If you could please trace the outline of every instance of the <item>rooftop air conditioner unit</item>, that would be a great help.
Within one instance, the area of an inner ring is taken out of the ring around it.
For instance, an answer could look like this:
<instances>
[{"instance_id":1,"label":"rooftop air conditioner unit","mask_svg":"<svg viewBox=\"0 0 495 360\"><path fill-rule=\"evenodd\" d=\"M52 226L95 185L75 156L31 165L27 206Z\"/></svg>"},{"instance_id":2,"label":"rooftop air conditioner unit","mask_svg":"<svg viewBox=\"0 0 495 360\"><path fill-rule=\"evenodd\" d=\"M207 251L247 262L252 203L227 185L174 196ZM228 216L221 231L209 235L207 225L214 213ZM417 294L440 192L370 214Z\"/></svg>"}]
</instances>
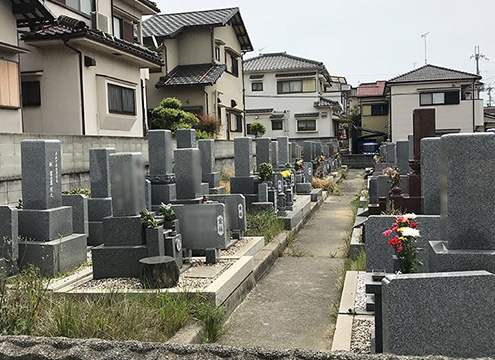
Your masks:
<instances>
[{"instance_id":1,"label":"rooftop air conditioner unit","mask_svg":"<svg viewBox=\"0 0 495 360\"><path fill-rule=\"evenodd\" d=\"M95 30L99 30L105 33L109 33L109 24L108 17L105 15L96 11L91 13L91 29Z\"/></svg>"}]
</instances>

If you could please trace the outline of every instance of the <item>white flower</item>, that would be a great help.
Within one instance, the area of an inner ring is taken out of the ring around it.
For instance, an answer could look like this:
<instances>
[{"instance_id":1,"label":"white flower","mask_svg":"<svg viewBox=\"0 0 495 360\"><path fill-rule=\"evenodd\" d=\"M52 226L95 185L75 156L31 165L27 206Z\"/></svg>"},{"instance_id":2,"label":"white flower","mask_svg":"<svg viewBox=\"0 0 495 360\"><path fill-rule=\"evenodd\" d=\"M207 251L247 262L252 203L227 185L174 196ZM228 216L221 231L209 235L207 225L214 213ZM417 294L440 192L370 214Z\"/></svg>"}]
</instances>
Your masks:
<instances>
[{"instance_id":1,"label":"white flower","mask_svg":"<svg viewBox=\"0 0 495 360\"><path fill-rule=\"evenodd\" d=\"M415 215L417 214L412 213L406 214L405 214L401 216L405 219L407 219L411 220L416 219L417 216Z\"/></svg>"},{"instance_id":2,"label":"white flower","mask_svg":"<svg viewBox=\"0 0 495 360\"><path fill-rule=\"evenodd\" d=\"M419 230L406 227L407 228L403 228L402 233L401 235L407 237L420 237L420 233Z\"/></svg>"}]
</instances>

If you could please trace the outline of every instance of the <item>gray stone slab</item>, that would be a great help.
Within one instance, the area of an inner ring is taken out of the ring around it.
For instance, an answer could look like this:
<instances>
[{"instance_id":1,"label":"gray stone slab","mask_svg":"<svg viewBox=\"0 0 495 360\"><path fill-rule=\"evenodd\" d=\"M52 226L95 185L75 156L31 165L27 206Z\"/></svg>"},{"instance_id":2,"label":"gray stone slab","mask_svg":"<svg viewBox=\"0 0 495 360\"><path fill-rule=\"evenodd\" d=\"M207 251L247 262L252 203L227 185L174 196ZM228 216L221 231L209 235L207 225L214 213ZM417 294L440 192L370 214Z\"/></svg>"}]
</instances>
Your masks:
<instances>
[{"instance_id":1,"label":"gray stone slab","mask_svg":"<svg viewBox=\"0 0 495 360\"><path fill-rule=\"evenodd\" d=\"M289 138L285 136L279 136L278 138L277 136L278 150L278 164L280 168L284 168L283 167L290 162L289 155Z\"/></svg>"},{"instance_id":2,"label":"gray stone slab","mask_svg":"<svg viewBox=\"0 0 495 360\"><path fill-rule=\"evenodd\" d=\"M115 148L93 148L89 150L90 168L91 198L107 198L111 197L111 188L109 164L109 155L115 153Z\"/></svg>"},{"instance_id":3,"label":"gray stone slab","mask_svg":"<svg viewBox=\"0 0 495 360\"><path fill-rule=\"evenodd\" d=\"M112 215L112 198L87 198L88 208L88 221L100 221L104 218Z\"/></svg>"},{"instance_id":4,"label":"gray stone slab","mask_svg":"<svg viewBox=\"0 0 495 360\"><path fill-rule=\"evenodd\" d=\"M368 217L364 225L364 239L366 250L366 269L369 272L375 269L384 269L389 273L394 272L394 265L392 257L395 254L392 248L388 243L388 238L382 235L383 231L391 228L391 224L395 221L395 216L385 215L373 215ZM418 272L427 272L429 268L428 255L428 251L429 241L438 239L440 234L439 229L440 217L431 215L418 215L416 220L421 236L418 240L417 246L423 249L418 258L424 262L424 266L418 268Z\"/></svg>"},{"instance_id":5,"label":"gray stone slab","mask_svg":"<svg viewBox=\"0 0 495 360\"><path fill-rule=\"evenodd\" d=\"M202 180L204 183L208 183L209 188L216 188L220 186L220 173L218 172L214 172L212 173L203 173L202 176Z\"/></svg>"},{"instance_id":6,"label":"gray stone slab","mask_svg":"<svg viewBox=\"0 0 495 360\"><path fill-rule=\"evenodd\" d=\"M164 229L161 225L156 228L150 229L152 228L146 228L145 231L146 245L148 249L148 257L159 256L165 256Z\"/></svg>"},{"instance_id":7,"label":"gray stone slab","mask_svg":"<svg viewBox=\"0 0 495 360\"><path fill-rule=\"evenodd\" d=\"M234 141L235 170L235 177L241 177L250 176L252 168L252 142L251 138L245 137L235 138Z\"/></svg>"},{"instance_id":8,"label":"gray stone slab","mask_svg":"<svg viewBox=\"0 0 495 360\"><path fill-rule=\"evenodd\" d=\"M319 202L323 197L323 190L321 189L313 189L311 192L311 202Z\"/></svg>"},{"instance_id":9,"label":"gray stone slab","mask_svg":"<svg viewBox=\"0 0 495 360\"><path fill-rule=\"evenodd\" d=\"M151 211L152 207L152 202L151 185L151 181L147 179L145 179L144 182L144 189L145 203L145 207L146 209Z\"/></svg>"},{"instance_id":10,"label":"gray stone slab","mask_svg":"<svg viewBox=\"0 0 495 360\"><path fill-rule=\"evenodd\" d=\"M245 195L250 194L255 194L255 186L257 186L256 180L253 176L245 177L239 177L235 176L230 178L230 185L231 187L230 192L233 194L241 194Z\"/></svg>"},{"instance_id":11,"label":"gray stone slab","mask_svg":"<svg viewBox=\"0 0 495 360\"><path fill-rule=\"evenodd\" d=\"M118 153L109 155L110 176L111 180L112 208L114 216L130 216L137 215L145 209L144 184L143 186L144 172L144 163L141 153Z\"/></svg>"},{"instance_id":12,"label":"gray stone slab","mask_svg":"<svg viewBox=\"0 0 495 360\"><path fill-rule=\"evenodd\" d=\"M268 184L265 182L263 182L258 184L258 202L267 202L268 200Z\"/></svg>"},{"instance_id":13,"label":"gray stone slab","mask_svg":"<svg viewBox=\"0 0 495 360\"><path fill-rule=\"evenodd\" d=\"M263 163L270 163L271 165L271 139L269 138L258 138L254 141L256 141L256 165L258 170L259 166Z\"/></svg>"},{"instance_id":14,"label":"gray stone slab","mask_svg":"<svg viewBox=\"0 0 495 360\"><path fill-rule=\"evenodd\" d=\"M314 160L312 142L310 141L304 141L303 144L303 158L304 162L310 162Z\"/></svg>"},{"instance_id":15,"label":"gray stone slab","mask_svg":"<svg viewBox=\"0 0 495 360\"><path fill-rule=\"evenodd\" d=\"M273 202L253 202L251 205L251 210L255 212L265 212L263 211L269 212L273 212L275 211L275 207Z\"/></svg>"},{"instance_id":16,"label":"gray stone slab","mask_svg":"<svg viewBox=\"0 0 495 360\"><path fill-rule=\"evenodd\" d=\"M383 281L382 299L383 309L383 351L399 355L415 355L419 356L440 355L458 358L462 357L471 358L491 357L494 353L495 333L493 326L495 322L494 302L495 296L495 275L484 271L389 275Z\"/></svg>"},{"instance_id":17,"label":"gray stone slab","mask_svg":"<svg viewBox=\"0 0 495 360\"><path fill-rule=\"evenodd\" d=\"M430 241L427 248L428 254L428 258L429 270L433 272L465 271L476 270L484 270L495 273L495 254L493 250L451 250L447 248L448 244L446 241Z\"/></svg>"},{"instance_id":18,"label":"gray stone slab","mask_svg":"<svg viewBox=\"0 0 495 360\"><path fill-rule=\"evenodd\" d=\"M215 164L215 141L211 139L203 139L198 141L198 147L200 151L201 155L201 160L202 172L203 174L210 173L216 173Z\"/></svg>"},{"instance_id":19,"label":"gray stone slab","mask_svg":"<svg viewBox=\"0 0 495 360\"><path fill-rule=\"evenodd\" d=\"M242 233L246 231L247 224L246 223L246 202L245 197L241 194L229 194L225 195L209 195L208 198L210 200L217 201L225 205L226 229L234 231L239 231Z\"/></svg>"},{"instance_id":20,"label":"gray stone slab","mask_svg":"<svg viewBox=\"0 0 495 360\"><path fill-rule=\"evenodd\" d=\"M202 181L201 186L201 192L200 196L203 197L204 195L208 195L209 193L209 184L207 183L203 183Z\"/></svg>"},{"instance_id":21,"label":"gray stone slab","mask_svg":"<svg viewBox=\"0 0 495 360\"><path fill-rule=\"evenodd\" d=\"M304 182L307 183L312 183L313 175L313 166L312 162L303 162L304 178Z\"/></svg>"},{"instance_id":22,"label":"gray stone slab","mask_svg":"<svg viewBox=\"0 0 495 360\"><path fill-rule=\"evenodd\" d=\"M312 186L311 183L296 183L295 187L296 189L297 194L310 194L312 190Z\"/></svg>"},{"instance_id":23,"label":"gray stone slab","mask_svg":"<svg viewBox=\"0 0 495 360\"><path fill-rule=\"evenodd\" d=\"M135 246L108 246L102 245L92 249L93 273L93 279L129 277L136 278L140 276L141 266L140 268L139 260L148 256L148 250L145 245Z\"/></svg>"},{"instance_id":24,"label":"gray stone slab","mask_svg":"<svg viewBox=\"0 0 495 360\"><path fill-rule=\"evenodd\" d=\"M175 163L176 185L176 195L178 200L194 199L202 196L203 191L201 185L202 172L201 171L201 157L199 149L187 148L182 148L174 151Z\"/></svg>"},{"instance_id":25,"label":"gray stone slab","mask_svg":"<svg viewBox=\"0 0 495 360\"><path fill-rule=\"evenodd\" d=\"M181 225L181 231L183 247L189 250L204 250L208 248L223 249L227 248L227 243L229 236L226 226L225 211L225 205L220 203L212 204L186 205L172 205Z\"/></svg>"},{"instance_id":26,"label":"gray stone slab","mask_svg":"<svg viewBox=\"0 0 495 360\"><path fill-rule=\"evenodd\" d=\"M21 140L21 147L22 188L23 206L26 209L47 209L60 207L62 204L62 189L61 176L62 172L61 159L61 143L57 140Z\"/></svg>"},{"instance_id":27,"label":"gray stone slab","mask_svg":"<svg viewBox=\"0 0 495 360\"><path fill-rule=\"evenodd\" d=\"M425 138L421 140L421 181L423 201L423 214L440 214L440 183L441 179L440 170L440 138Z\"/></svg>"},{"instance_id":28,"label":"gray stone slab","mask_svg":"<svg viewBox=\"0 0 495 360\"><path fill-rule=\"evenodd\" d=\"M409 171L409 142L406 140L400 140L396 142L396 157L395 162L396 166L400 169L401 174L407 174Z\"/></svg>"},{"instance_id":29,"label":"gray stone slab","mask_svg":"<svg viewBox=\"0 0 495 360\"><path fill-rule=\"evenodd\" d=\"M179 234L172 236L165 236L164 242L165 246L164 247L165 255L175 258L177 264L180 270L183 266L182 241L182 236Z\"/></svg>"},{"instance_id":30,"label":"gray stone slab","mask_svg":"<svg viewBox=\"0 0 495 360\"><path fill-rule=\"evenodd\" d=\"M89 230L89 234L87 242L88 247L89 246L96 246L100 245L104 243L103 222L101 221L89 221L88 224Z\"/></svg>"},{"instance_id":31,"label":"gray stone slab","mask_svg":"<svg viewBox=\"0 0 495 360\"><path fill-rule=\"evenodd\" d=\"M414 157L414 138L413 134L409 134L408 136L409 150L409 155L411 161Z\"/></svg>"},{"instance_id":32,"label":"gray stone slab","mask_svg":"<svg viewBox=\"0 0 495 360\"><path fill-rule=\"evenodd\" d=\"M72 215L72 207L65 206L46 210L41 210L23 209L18 211L19 231L19 235L20 237L34 241L48 241L58 239L62 236L62 237L70 235L73 233Z\"/></svg>"},{"instance_id":33,"label":"gray stone slab","mask_svg":"<svg viewBox=\"0 0 495 360\"><path fill-rule=\"evenodd\" d=\"M385 143L386 149L385 163L395 164L396 156L396 152L395 143Z\"/></svg>"},{"instance_id":34,"label":"gray stone slab","mask_svg":"<svg viewBox=\"0 0 495 360\"><path fill-rule=\"evenodd\" d=\"M18 213L17 209L6 206L0 206L0 258L3 258L7 260L7 262L16 262L19 254L18 249Z\"/></svg>"},{"instance_id":35,"label":"gray stone slab","mask_svg":"<svg viewBox=\"0 0 495 360\"><path fill-rule=\"evenodd\" d=\"M84 195L80 194L62 194L62 202L64 206L68 206L72 207L72 211L73 233L76 233L89 235L88 216L88 197Z\"/></svg>"},{"instance_id":36,"label":"gray stone slab","mask_svg":"<svg viewBox=\"0 0 495 360\"><path fill-rule=\"evenodd\" d=\"M104 244L107 246L133 246L145 244L145 236L143 227L140 219L140 215L134 215L136 216L116 217L110 217L103 219Z\"/></svg>"},{"instance_id":37,"label":"gray stone slab","mask_svg":"<svg viewBox=\"0 0 495 360\"><path fill-rule=\"evenodd\" d=\"M276 141L272 141L271 144L271 162L273 169L277 169L278 167L278 144Z\"/></svg>"},{"instance_id":38,"label":"gray stone slab","mask_svg":"<svg viewBox=\"0 0 495 360\"><path fill-rule=\"evenodd\" d=\"M53 276L59 273L69 271L78 267L87 261L87 236L84 234L74 234L57 239L45 242L35 241L19 241L20 262L22 268L31 265L39 268L42 274L46 276Z\"/></svg>"},{"instance_id":39,"label":"gray stone slab","mask_svg":"<svg viewBox=\"0 0 495 360\"><path fill-rule=\"evenodd\" d=\"M321 156L323 153L322 146L321 142L315 142L315 155L317 156Z\"/></svg>"},{"instance_id":40,"label":"gray stone slab","mask_svg":"<svg viewBox=\"0 0 495 360\"><path fill-rule=\"evenodd\" d=\"M442 174L446 179L441 189L441 197L445 202L441 208L442 220L441 224L442 230L442 240L448 241L448 248L460 250L495 250L495 213L492 208L495 201L495 193L492 188L495 181L495 172L490 170L495 168L495 133L480 133L476 134L452 134L441 136L441 157Z\"/></svg>"},{"instance_id":41,"label":"gray stone slab","mask_svg":"<svg viewBox=\"0 0 495 360\"><path fill-rule=\"evenodd\" d=\"M195 148L197 147L196 142L196 131L193 129L178 129L176 132L177 149L184 148Z\"/></svg>"},{"instance_id":42,"label":"gray stone slab","mask_svg":"<svg viewBox=\"0 0 495 360\"><path fill-rule=\"evenodd\" d=\"M170 130L148 130L148 137L149 159L149 171L152 183L166 183L165 179L169 175L173 173L172 156L172 135Z\"/></svg>"},{"instance_id":43,"label":"gray stone slab","mask_svg":"<svg viewBox=\"0 0 495 360\"><path fill-rule=\"evenodd\" d=\"M176 184L154 184L152 183L151 187L152 203L153 207L155 206L159 206L162 202L166 204L171 203L169 202L177 200L176 191Z\"/></svg>"}]
</instances>

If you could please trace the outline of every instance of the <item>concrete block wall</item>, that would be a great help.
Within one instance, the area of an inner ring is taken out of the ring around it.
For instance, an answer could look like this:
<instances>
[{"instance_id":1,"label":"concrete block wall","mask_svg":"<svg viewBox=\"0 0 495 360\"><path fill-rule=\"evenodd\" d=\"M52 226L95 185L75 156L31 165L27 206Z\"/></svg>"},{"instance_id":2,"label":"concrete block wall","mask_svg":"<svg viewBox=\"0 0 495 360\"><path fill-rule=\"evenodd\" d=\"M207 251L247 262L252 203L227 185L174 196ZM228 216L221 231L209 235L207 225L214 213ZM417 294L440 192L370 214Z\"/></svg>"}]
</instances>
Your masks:
<instances>
[{"instance_id":1,"label":"concrete block wall","mask_svg":"<svg viewBox=\"0 0 495 360\"><path fill-rule=\"evenodd\" d=\"M374 155L352 154L342 154L342 164L348 166L348 168L355 169L363 169L367 167L373 167L374 165L374 161L373 159Z\"/></svg>"}]
</instances>

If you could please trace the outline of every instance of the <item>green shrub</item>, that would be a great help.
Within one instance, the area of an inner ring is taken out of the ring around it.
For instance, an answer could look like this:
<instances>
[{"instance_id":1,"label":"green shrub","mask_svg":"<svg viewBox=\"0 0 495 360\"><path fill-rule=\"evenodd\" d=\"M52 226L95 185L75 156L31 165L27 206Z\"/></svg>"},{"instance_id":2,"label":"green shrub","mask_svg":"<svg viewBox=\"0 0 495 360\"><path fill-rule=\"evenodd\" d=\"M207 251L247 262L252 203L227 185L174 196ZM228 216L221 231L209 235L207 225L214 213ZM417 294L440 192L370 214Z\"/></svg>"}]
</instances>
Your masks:
<instances>
[{"instance_id":1,"label":"green shrub","mask_svg":"<svg viewBox=\"0 0 495 360\"><path fill-rule=\"evenodd\" d=\"M91 190L86 188L72 188L71 190L61 192L64 194L78 194L85 195L89 197L91 196Z\"/></svg>"},{"instance_id":2,"label":"green shrub","mask_svg":"<svg viewBox=\"0 0 495 360\"><path fill-rule=\"evenodd\" d=\"M260 122L252 122L250 125L250 133L256 137L264 135L266 133L266 129L265 125Z\"/></svg>"},{"instance_id":3,"label":"green shrub","mask_svg":"<svg viewBox=\"0 0 495 360\"><path fill-rule=\"evenodd\" d=\"M148 210L145 210L140 213L141 217L141 221L142 225L146 227L146 228L153 229L157 227L157 222L153 214L153 213Z\"/></svg>"},{"instance_id":4,"label":"green shrub","mask_svg":"<svg viewBox=\"0 0 495 360\"><path fill-rule=\"evenodd\" d=\"M265 211L257 212L247 211L247 227L246 236L263 236L265 240L265 244L269 243L277 234L281 233L284 229L284 219L279 218L271 212Z\"/></svg>"},{"instance_id":5,"label":"green shrub","mask_svg":"<svg viewBox=\"0 0 495 360\"><path fill-rule=\"evenodd\" d=\"M176 219L176 215L175 212L172 207L171 204L167 204L161 203L160 207L159 205L158 213L163 216L165 221L172 221Z\"/></svg>"},{"instance_id":6,"label":"green shrub","mask_svg":"<svg viewBox=\"0 0 495 360\"><path fill-rule=\"evenodd\" d=\"M165 98L161 100L160 105L160 107L164 108L175 109L181 109L182 107L182 103L179 99L175 98L172 98L168 97L170 98Z\"/></svg>"},{"instance_id":7,"label":"green shrub","mask_svg":"<svg viewBox=\"0 0 495 360\"><path fill-rule=\"evenodd\" d=\"M273 168L272 164L268 163L265 162L265 163L260 164L258 168L259 176L261 181L268 181L272 180L273 176Z\"/></svg>"}]
</instances>

